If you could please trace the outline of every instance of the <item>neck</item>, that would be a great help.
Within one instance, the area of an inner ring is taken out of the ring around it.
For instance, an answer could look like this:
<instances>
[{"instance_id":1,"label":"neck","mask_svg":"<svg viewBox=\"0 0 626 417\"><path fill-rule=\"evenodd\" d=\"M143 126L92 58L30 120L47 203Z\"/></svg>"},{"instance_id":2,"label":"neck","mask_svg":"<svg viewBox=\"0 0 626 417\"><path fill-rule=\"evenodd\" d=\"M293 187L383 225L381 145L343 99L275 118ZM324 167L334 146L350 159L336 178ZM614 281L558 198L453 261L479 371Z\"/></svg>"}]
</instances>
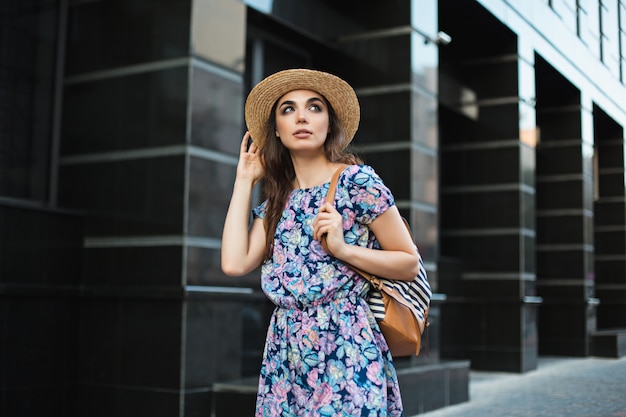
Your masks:
<instances>
[{"instance_id":1,"label":"neck","mask_svg":"<svg viewBox=\"0 0 626 417\"><path fill-rule=\"evenodd\" d=\"M295 175L296 175L294 187L299 188L308 188L322 184L329 181L338 166L336 163L332 163L325 158L324 159L312 161L310 160L293 160Z\"/></svg>"}]
</instances>

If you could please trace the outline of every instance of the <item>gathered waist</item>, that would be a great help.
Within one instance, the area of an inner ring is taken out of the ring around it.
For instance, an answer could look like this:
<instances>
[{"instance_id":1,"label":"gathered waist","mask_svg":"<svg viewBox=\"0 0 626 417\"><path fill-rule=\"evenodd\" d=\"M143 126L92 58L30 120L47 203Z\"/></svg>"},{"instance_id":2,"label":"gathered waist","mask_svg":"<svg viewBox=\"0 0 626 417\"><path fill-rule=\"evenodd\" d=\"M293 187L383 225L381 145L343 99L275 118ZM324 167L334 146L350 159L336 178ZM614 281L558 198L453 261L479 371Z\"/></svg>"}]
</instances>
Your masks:
<instances>
[{"instance_id":1,"label":"gathered waist","mask_svg":"<svg viewBox=\"0 0 626 417\"><path fill-rule=\"evenodd\" d=\"M273 316L277 326L281 328L292 329L291 331L300 331L298 329L311 327L328 330L341 328L348 322L352 322L353 319L345 321L347 316L359 316L366 319L371 313L365 299L356 294L351 294L343 297L315 300L310 303L304 305L299 303L292 305L276 305Z\"/></svg>"}]
</instances>

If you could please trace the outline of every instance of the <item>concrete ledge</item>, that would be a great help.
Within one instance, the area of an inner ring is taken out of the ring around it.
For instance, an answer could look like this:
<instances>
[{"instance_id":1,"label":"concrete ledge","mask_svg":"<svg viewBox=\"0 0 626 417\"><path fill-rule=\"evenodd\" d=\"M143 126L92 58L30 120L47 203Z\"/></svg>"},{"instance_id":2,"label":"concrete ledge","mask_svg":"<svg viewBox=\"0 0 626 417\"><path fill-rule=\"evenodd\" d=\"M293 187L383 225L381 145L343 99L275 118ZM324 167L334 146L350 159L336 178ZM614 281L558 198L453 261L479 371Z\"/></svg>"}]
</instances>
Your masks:
<instances>
[{"instance_id":1,"label":"concrete ledge","mask_svg":"<svg viewBox=\"0 0 626 417\"><path fill-rule=\"evenodd\" d=\"M397 369L406 417L419 414L452 405L469 401L469 385L470 361L443 361L431 364Z\"/></svg>"},{"instance_id":2,"label":"concrete ledge","mask_svg":"<svg viewBox=\"0 0 626 417\"><path fill-rule=\"evenodd\" d=\"M237 380L218 383L213 384L212 401L212 410L211 417L254 416L258 383L258 377L250 377Z\"/></svg>"},{"instance_id":3,"label":"concrete ledge","mask_svg":"<svg viewBox=\"0 0 626 417\"><path fill-rule=\"evenodd\" d=\"M594 356L614 358L618 358L626 356L626 328L620 328L616 329L608 329L596 331L592 335L592 353Z\"/></svg>"}]
</instances>

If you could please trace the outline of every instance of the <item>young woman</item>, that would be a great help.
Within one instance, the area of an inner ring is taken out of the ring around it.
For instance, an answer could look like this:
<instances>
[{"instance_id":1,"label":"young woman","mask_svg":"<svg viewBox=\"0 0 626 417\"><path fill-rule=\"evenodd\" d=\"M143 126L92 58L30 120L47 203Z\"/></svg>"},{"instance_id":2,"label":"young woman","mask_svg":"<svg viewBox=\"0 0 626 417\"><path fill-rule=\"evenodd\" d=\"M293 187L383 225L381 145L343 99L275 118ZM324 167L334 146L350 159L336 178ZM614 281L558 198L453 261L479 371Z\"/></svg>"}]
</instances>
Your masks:
<instances>
[{"instance_id":1,"label":"young woman","mask_svg":"<svg viewBox=\"0 0 626 417\"><path fill-rule=\"evenodd\" d=\"M256 416L403 416L402 403L397 377L387 345L367 304L369 283L346 264L379 276L391 275L396 279L414 280L419 268L419 255L395 205L393 196L375 171L346 150L358 127L361 110L355 92L345 81L331 74L307 69L292 69L272 74L254 87L246 100L245 115L249 131L243 136L233 193L224 226L222 245L222 269L227 275L240 276L262 266L262 290L276 306L269 325L258 390ZM249 227L253 188L261 179L266 200L253 210L254 219ZM338 168L345 168L339 178L334 205L324 202L331 178ZM327 241L328 253L320 242L323 235Z\"/></svg>"}]
</instances>

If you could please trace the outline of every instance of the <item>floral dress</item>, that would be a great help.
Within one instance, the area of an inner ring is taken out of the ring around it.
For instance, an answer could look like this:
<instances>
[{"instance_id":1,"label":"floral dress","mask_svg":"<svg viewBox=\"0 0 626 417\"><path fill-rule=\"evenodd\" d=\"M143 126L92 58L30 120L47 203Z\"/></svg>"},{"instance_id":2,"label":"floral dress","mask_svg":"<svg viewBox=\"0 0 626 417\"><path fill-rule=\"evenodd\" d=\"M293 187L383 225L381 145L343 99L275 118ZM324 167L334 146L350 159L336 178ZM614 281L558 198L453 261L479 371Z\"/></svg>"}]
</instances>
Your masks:
<instances>
[{"instance_id":1,"label":"floral dress","mask_svg":"<svg viewBox=\"0 0 626 417\"><path fill-rule=\"evenodd\" d=\"M329 183L309 188L293 190L275 232L273 256L262 265L262 289L276 306L269 325L258 387L256 417L293 416L313 417L320 416L339 416L398 417L403 415L400 391L390 352L367 303L368 282L340 261L328 255L313 237L312 223L329 187ZM372 168L365 165L352 165L341 174L335 198L336 207L343 217L344 236L347 243L370 247L379 247L367 225L395 203L392 194ZM266 207L266 201L252 211L257 218L264 218Z\"/></svg>"}]
</instances>

